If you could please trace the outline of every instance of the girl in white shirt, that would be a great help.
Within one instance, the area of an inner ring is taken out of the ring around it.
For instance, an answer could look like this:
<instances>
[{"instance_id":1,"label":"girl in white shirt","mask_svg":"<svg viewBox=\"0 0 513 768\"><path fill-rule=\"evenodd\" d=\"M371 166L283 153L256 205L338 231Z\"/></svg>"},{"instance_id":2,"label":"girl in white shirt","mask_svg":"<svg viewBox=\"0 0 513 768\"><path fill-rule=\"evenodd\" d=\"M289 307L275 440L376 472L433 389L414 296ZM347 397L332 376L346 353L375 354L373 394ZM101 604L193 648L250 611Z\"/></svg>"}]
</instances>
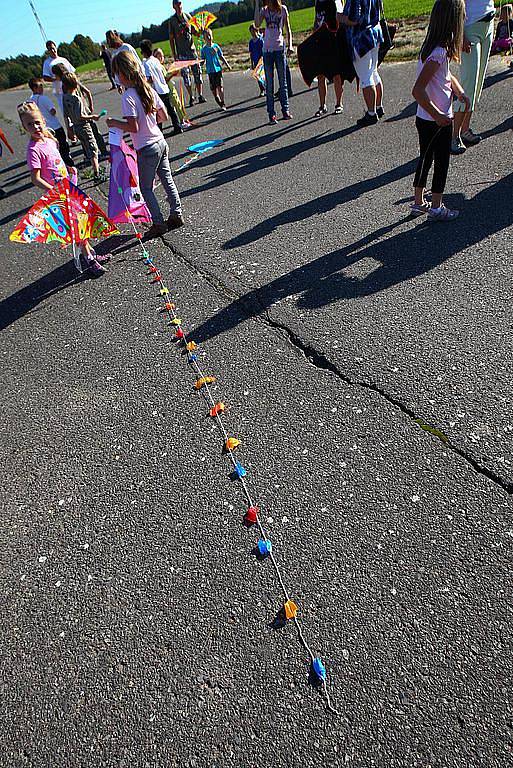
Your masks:
<instances>
[{"instance_id":1,"label":"girl in white shirt","mask_svg":"<svg viewBox=\"0 0 513 768\"><path fill-rule=\"evenodd\" d=\"M114 57L111 70L125 90L122 97L122 105L123 119L107 118L108 128L117 128L130 133L137 156L140 189L152 217L153 224L146 233L145 240L164 235L168 231L183 226L184 222L182 215L181 201L170 170L167 144L156 121L164 122L168 117L163 102L141 73L137 62L127 50ZM164 218L153 189L156 176L160 179L169 203L170 211L168 219L164 223Z\"/></svg>"}]
</instances>

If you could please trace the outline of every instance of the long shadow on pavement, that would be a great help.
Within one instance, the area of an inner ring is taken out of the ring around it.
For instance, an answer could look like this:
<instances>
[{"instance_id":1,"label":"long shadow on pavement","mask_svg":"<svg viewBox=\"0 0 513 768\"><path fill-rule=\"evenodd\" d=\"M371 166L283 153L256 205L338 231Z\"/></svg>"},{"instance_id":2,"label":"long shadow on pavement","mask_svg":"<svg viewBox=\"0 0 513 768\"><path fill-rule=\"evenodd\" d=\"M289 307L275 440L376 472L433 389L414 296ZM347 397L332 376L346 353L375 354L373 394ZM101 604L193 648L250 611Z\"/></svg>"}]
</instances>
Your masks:
<instances>
[{"instance_id":1,"label":"long shadow on pavement","mask_svg":"<svg viewBox=\"0 0 513 768\"><path fill-rule=\"evenodd\" d=\"M403 281L412 279L433 269L461 251L512 225L510 202L513 191L513 172L466 202L460 218L449 224L421 224L383 240L383 237L404 221L398 221L369 234L357 241L336 251L320 256L309 263L283 275L263 286L248 292L192 331L190 337L199 343L232 329L249 317L260 315L288 296L303 294L299 300L300 307L317 308L341 300L364 296L379 292ZM345 275L343 271L365 260L363 277ZM366 268L369 264L377 267L368 272Z\"/></svg>"},{"instance_id":2,"label":"long shadow on pavement","mask_svg":"<svg viewBox=\"0 0 513 768\"><path fill-rule=\"evenodd\" d=\"M270 142L290 131L300 127L299 123L287 130L273 133L263 137L259 136L228 149L217 153L204 161L198 161L196 165L203 165L224 160L236 155L248 152L255 148L261 149L258 155L254 155L212 173L209 181L201 185L181 193L181 197L185 197L211 190L240 179L253 173L287 162L312 148L338 140L358 130L356 125L350 126L334 133L330 127L325 132L267 152L262 149L262 144ZM311 122L314 118L308 118L305 122Z\"/></svg>"},{"instance_id":3,"label":"long shadow on pavement","mask_svg":"<svg viewBox=\"0 0 513 768\"><path fill-rule=\"evenodd\" d=\"M78 274L72 260L58 267L46 275L8 297L0 302L0 332L22 317L31 312L44 300L73 285L87 278L82 275Z\"/></svg>"},{"instance_id":4,"label":"long shadow on pavement","mask_svg":"<svg viewBox=\"0 0 513 768\"><path fill-rule=\"evenodd\" d=\"M332 192L280 213L273 217L267 218L247 231L240 234L225 243L223 248L227 250L247 245L270 234L281 226L302 221L313 216L328 212L339 205L352 201L364 194L392 183L412 174L417 160L411 160L381 175L359 181L352 185L343 188L337 192Z\"/></svg>"}]
</instances>

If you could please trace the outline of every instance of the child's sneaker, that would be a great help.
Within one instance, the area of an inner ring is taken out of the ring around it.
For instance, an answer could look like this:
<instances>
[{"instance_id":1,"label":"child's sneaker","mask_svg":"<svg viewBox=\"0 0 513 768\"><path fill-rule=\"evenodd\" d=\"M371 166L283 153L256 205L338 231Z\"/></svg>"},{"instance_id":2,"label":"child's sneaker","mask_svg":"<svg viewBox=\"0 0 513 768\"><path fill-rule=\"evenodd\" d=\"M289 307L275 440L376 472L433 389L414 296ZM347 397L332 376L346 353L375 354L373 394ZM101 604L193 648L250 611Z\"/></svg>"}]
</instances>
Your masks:
<instances>
[{"instance_id":1,"label":"child's sneaker","mask_svg":"<svg viewBox=\"0 0 513 768\"><path fill-rule=\"evenodd\" d=\"M185 224L183 217L179 214L173 213L169 215L167 222L167 230L170 231L177 229L181 227Z\"/></svg>"},{"instance_id":2,"label":"child's sneaker","mask_svg":"<svg viewBox=\"0 0 513 768\"><path fill-rule=\"evenodd\" d=\"M435 221L451 221L455 219L459 216L459 210L454 210L448 209L443 203L439 208L435 208L431 207L427 214L429 219Z\"/></svg>"},{"instance_id":3,"label":"child's sneaker","mask_svg":"<svg viewBox=\"0 0 513 768\"><path fill-rule=\"evenodd\" d=\"M376 107L376 113L379 120L380 120L384 117L385 113L384 109L382 105Z\"/></svg>"},{"instance_id":4,"label":"child's sneaker","mask_svg":"<svg viewBox=\"0 0 513 768\"><path fill-rule=\"evenodd\" d=\"M102 276L107 271L106 268L95 259L88 262L89 271L94 278Z\"/></svg>"},{"instance_id":5,"label":"child's sneaker","mask_svg":"<svg viewBox=\"0 0 513 768\"><path fill-rule=\"evenodd\" d=\"M269 118L269 125L277 125L277 120L276 115L274 115Z\"/></svg>"},{"instance_id":6,"label":"child's sneaker","mask_svg":"<svg viewBox=\"0 0 513 768\"><path fill-rule=\"evenodd\" d=\"M152 239L156 237L162 236L163 234L167 233L168 229L167 224L163 223L153 223L144 235L143 239L146 240Z\"/></svg>"},{"instance_id":7,"label":"child's sneaker","mask_svg":"<svg viewBox=\"0 0 513 768\"><path fill-rule=\"evenodd\" d=\"M207 100L206 99L203 95L200 95L198 99L198 103L202 103L200 104L206 103Z\"/></svg>"},{"instance_id":8,"label":"child's sneaker","mask_svg":"<svg viewBox=\"0 0 513 768\"><path fill-rule=\"evenodd\" d=\"M410 205L410 215L413 217L418 217L427 213L428 213L431 208L431 202L426 202L422 204L414 204Z\"/></svg>"},{"instance_id":9,"label":"child's sneaker","mask_svg":"<svg viewBox=\"0 0 513 768\"><path fill-rule=\"evenodd\" d=\"M109 253L105 253L107 254L95 254L95 258L98 263L100 264L104 264L109 262L113 254Z\"/></svg>"},{"instance_id":10,"label":"child's sneaker","mask_svg":"<svg viewBox=\"0 0 513 768\"><path fill-rule=\"evenodd\" d=\"M292 120L293 118L292 114L289 112L284 112L282 116L283 118L283 120Z\"/></svg>"}]
</instances>

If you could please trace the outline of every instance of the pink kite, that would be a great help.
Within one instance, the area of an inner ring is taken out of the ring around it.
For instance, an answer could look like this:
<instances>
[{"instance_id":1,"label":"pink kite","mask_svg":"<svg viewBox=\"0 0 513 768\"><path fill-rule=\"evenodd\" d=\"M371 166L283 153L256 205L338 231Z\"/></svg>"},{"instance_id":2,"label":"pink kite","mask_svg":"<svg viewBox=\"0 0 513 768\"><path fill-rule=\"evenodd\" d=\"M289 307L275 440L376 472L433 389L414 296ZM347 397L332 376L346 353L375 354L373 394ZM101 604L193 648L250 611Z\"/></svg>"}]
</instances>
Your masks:
<instances>
[{"instance_id":1,"label":"pink kite","mask_svg":"<svg viewBox=\"0 0 513 768\"><path fill-rule=\"evenodd\" d=\"M109 133L110 155L111 164L108 203L108 218L116 224L129 222L130 218L143 222L151 222L151 216L142 196L139 186L136 153L123 140L114 128Z\"/></svg>"},{"instance_id":2,"label":"pink kite","mask_svg":"<svg viewBox=\"0 0 513 768\"><path fill-rule=\"evenodd\" d=\"M201 65L203 60L195 59L196 60L175 61L169 66L168 73L176 73L183 69L196 65Z\"/></svg>"}]
</instances>

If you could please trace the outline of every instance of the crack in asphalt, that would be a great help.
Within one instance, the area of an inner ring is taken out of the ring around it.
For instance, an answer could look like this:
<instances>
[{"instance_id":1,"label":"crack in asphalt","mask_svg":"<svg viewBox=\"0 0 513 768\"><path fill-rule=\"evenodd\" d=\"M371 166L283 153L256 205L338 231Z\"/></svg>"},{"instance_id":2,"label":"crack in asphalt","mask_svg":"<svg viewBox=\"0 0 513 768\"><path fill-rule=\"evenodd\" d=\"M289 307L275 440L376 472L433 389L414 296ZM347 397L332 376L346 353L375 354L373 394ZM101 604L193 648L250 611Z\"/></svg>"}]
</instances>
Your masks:
<instances>
[{"instance_id":1,"label":"crack in asphalt","mask_svg":"<svg viewBox=\"0 0 513 768\"><path fill-rule=\"evenodd\" d=\"M236 300L245 306L248 319L262 323L282 335L294 350L314 368L330 373L349 385L370 391L396 408L419 428L430 434L446 448L469 464L475 472L485 477L510 495L513 495L513 482L508 482L491 470L481 464L463 449L454 444L442 431L423 419L404 403L391 395L376 384L354 379L344 373L325 355L301 339L299 335L288 326L272 318L269 311L258 298L259 289L251 289L259 308L259 314L255 314L251 307L251 301L227 286L221 279L207 269L198 266L188 257L169 242L163 239L165 245L175 257L208 283L212 288L225 297Z\"/></svg>"}]
</instances>

